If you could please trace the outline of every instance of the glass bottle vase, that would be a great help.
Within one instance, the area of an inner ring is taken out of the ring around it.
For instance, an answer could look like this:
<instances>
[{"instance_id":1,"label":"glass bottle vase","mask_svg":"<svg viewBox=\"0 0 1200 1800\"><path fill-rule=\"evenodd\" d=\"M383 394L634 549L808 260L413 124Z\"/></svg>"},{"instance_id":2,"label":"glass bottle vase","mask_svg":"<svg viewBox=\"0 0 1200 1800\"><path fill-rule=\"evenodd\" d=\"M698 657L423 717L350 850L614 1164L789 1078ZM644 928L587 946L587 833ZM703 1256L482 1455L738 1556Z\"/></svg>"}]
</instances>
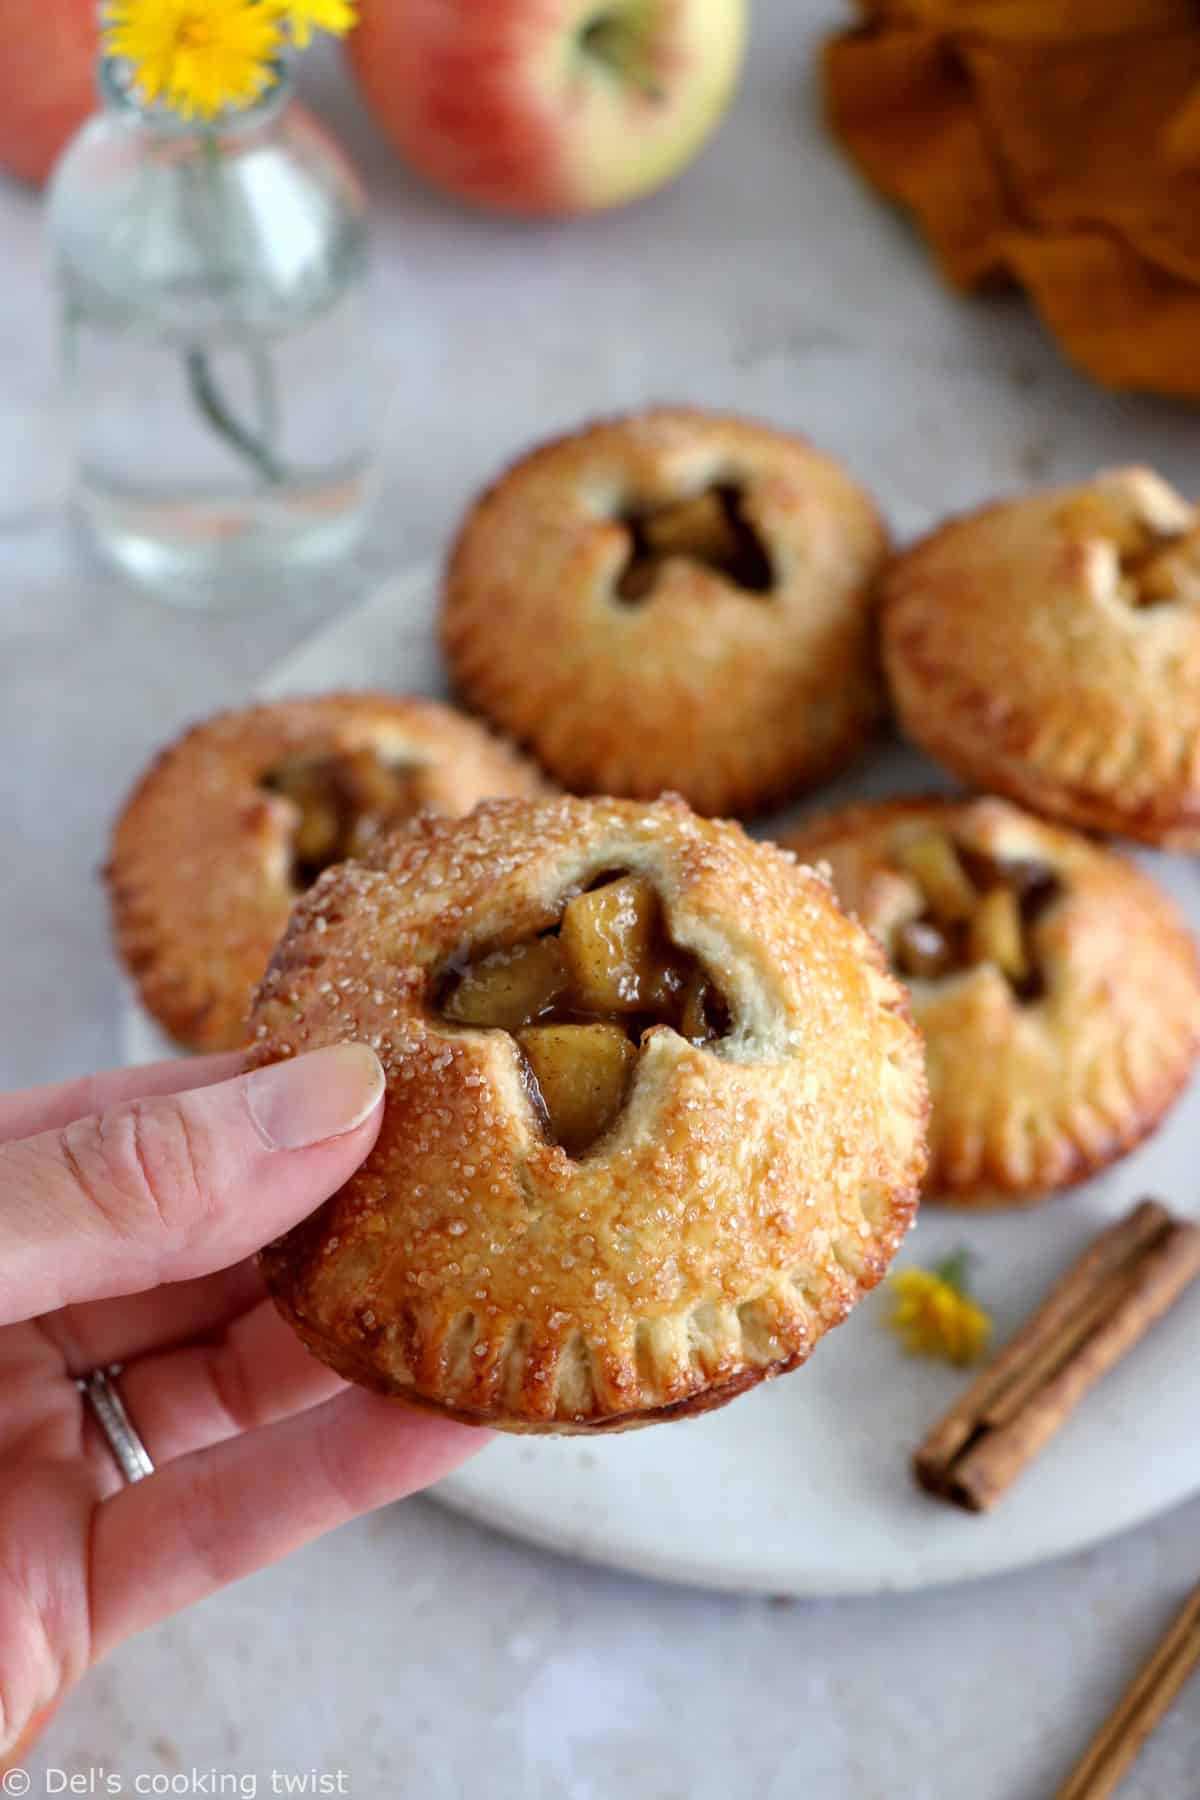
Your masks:
<instances>
[{"instance_id":1,"label":"glass bottle vase","mask_svg":"<svg viewBox=\"0 0 1200 1800\"><path fill-rule=\"evenodd\" d=\"M105 107L69 145L52 178L48 212L50 247L61 299L63 354L77 445L76 503L98 551L127 574L179 604L222 606L270 595L298 572L325 564L351 547L363 519L378 438L378 399L367 346L364 295L366 236L363 192L340 150L292 99L286 69L257 105L203 127L141 104L113 62L99 72Z\"/></svg>"}]
</instances>

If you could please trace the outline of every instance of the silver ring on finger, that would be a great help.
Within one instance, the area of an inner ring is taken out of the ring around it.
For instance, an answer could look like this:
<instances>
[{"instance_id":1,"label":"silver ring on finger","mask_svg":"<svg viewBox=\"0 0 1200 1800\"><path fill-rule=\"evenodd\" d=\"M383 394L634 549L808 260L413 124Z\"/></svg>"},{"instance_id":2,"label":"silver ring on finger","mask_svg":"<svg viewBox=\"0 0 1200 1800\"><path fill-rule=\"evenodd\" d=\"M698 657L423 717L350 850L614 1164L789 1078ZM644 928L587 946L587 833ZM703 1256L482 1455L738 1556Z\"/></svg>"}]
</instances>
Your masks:
<instances>
[{"instance_id":1,"label":"silver ring on finger","mask_svg":"<svg viewBox=\"0 0 1200 1800\"><path fill-rule=\"evenodd\" d=\"M98 1369L77 1380L76 1384L89 1406L106 1439L114 1459L127 1483L132 1484L154 1474L154 1464L123 1403L114 1381L121 1371L121 1365L114 1364L105 1369Z\"/></svg>"}]
</instances>

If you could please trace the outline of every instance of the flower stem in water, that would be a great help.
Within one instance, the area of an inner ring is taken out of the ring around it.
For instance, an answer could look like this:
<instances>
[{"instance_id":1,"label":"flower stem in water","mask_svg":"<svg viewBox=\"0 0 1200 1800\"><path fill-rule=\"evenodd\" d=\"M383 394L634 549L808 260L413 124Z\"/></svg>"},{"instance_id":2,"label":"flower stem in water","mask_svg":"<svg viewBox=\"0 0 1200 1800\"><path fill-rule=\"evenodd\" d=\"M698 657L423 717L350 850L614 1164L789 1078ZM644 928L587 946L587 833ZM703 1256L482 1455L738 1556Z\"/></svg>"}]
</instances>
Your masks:
<instances>
[{"instance_id":1,"label":"flower stem in water","mask_svg":"<svg viewBox=\"0 0 1200 1800\"><path fill-rule=\"evenodd\" d=\"M278 485L285 480L285 471L270 449L237 420L228 409L216 384L207 351L192 348L185 357L190 388L200 410L225 441L258 471L269 484Z\"/></svg>"}]
</instances>

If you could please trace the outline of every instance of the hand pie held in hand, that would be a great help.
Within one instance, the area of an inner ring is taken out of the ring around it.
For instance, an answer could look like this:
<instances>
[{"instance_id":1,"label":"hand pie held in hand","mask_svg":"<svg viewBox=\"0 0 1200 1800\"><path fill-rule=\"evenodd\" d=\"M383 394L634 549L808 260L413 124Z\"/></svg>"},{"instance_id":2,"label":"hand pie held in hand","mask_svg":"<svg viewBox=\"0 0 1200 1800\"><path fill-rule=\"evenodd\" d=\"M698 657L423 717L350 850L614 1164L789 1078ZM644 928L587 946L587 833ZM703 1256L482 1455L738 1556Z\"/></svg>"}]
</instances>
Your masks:
<instances>
[{"instance_id":1,"label":"hand pie held in hand","mask_svg":"<svg viewBox=\"0 0 1200 1800\"><path fill-rule=\"evenodd\" d=\"M681 802L562 801L488 803L462 822L423 820L327 874L298 905L254 1008L260 1061L352 1038L374 1045L389 1085L379 1143L355 1177L319 1213L262 1254L269 1289L310 1349L349 1379L467 1420L520 1431L617 1429L705 1410L798 1363L884 1273L911 1220L924 1165L925 1093L921 1052L902 993L867 934L840 913L824 883L773 846L752 843L737 826L698 820Z\"/></svg>"}]
</instances>

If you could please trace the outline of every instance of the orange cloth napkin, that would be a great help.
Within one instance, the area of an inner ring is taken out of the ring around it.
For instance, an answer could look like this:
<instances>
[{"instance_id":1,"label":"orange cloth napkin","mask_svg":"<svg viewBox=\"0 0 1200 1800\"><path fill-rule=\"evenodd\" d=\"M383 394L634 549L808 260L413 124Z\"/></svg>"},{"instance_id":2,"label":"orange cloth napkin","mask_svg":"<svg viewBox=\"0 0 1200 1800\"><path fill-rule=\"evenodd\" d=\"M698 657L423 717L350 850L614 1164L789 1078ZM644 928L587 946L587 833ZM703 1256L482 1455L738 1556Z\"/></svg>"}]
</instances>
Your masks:
<instances>
[{"instance_id":1,"label":"orange cloth napkin","mask_svg":"<svg viewBox=\"0 0 1200 1800\"><path fill-rule=\"evenodd\" d=\"M951 283L966 289L1009 279L1022 283L1068 355L1094 378L1108 385L1200 398L1200 9L1193 0L859 0L863 23L834 37L825 48L825 81L831 127L871 183L912 211Z\"/></svg>"}]
</instances>

